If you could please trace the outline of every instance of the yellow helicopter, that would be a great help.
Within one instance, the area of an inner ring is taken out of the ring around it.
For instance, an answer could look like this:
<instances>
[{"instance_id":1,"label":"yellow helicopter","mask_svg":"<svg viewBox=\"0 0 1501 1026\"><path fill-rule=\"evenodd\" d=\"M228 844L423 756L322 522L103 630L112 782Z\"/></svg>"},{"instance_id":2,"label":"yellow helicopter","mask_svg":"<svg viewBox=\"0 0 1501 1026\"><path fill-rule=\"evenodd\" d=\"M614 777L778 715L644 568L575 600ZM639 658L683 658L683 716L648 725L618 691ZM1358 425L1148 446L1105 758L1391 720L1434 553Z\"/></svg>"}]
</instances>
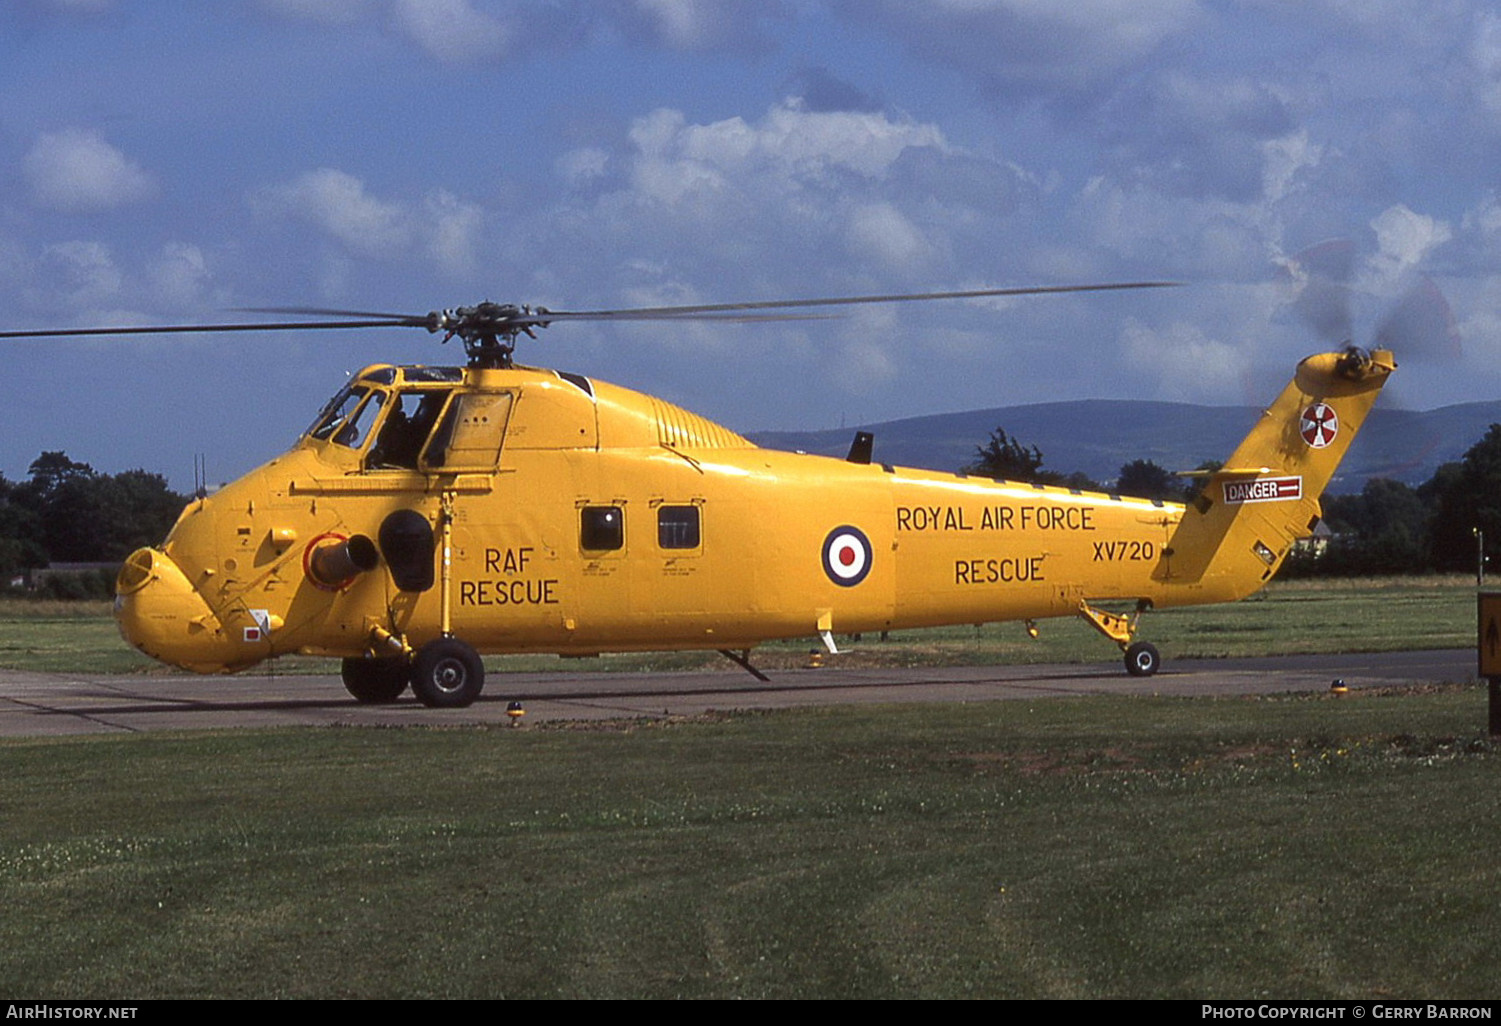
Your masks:
<instances>
[{"instance_id":1,"label":"yellow helicopter","mask_svg":"<svg viewBox=\"0 0 1501 1026\"><path fill-rule=\"evenodd\" d=\"M231 673L287 653L342 657L342 681L359 702L393 702L408 686L429 707L467 707L484 687L483 654L715 649L762 679L749 654L762 641L815 635L834 653L834 634L1079 615L1122 649L1131 675L1148 676L1160 668L1157 648L1136 638L1140 614L1152 608L1234 601L1260 589L1321 516L1319 498L1395 365L1390 351L1347 349L1310 357L1221 469L1208 474L1194 503L1182 505L872 463L870 436L858 436L846 460L763 449L727 428L654 397L575 374L518 366L511 359L518 336L566 320L784 319L823 306L1161 286L1144 282L566 313L491 303L422 315L295 309L268 310L346 319L246 324L3 332L0 337L413 326L463 340L467 367L371 365L332 397L291 450L187 507L163 543L129 555L117 577L116 616L125 639L154 659L200 673Z\"/></svg>"}]
</instances>

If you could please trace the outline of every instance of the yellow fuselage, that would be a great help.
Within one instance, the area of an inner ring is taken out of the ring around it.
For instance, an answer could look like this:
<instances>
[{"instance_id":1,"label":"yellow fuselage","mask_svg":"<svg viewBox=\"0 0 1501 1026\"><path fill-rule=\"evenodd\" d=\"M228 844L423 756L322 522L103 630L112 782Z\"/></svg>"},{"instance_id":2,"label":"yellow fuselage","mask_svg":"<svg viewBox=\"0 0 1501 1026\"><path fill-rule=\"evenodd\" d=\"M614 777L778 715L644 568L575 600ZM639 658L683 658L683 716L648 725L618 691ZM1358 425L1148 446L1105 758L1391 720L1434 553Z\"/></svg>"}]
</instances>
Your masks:
<instances>
[{"instance_id":1,"label":"yellow fuselage","mask_svg":"<svg viewBox=\"0 0 1501 1026\"><path fill-rule=\"evenodd\" d=\"M640 393L552 371L367 368L291 451L187 507L162 547L136 552L120 573L118 615L126 639L155 658L202 672L232 671L287 652L355 656L391 647L408 652L443 634L460 638L482 653L551 652L568 654L676 648L742 649L775 638L1074 615L1084 602L1128 601L1159 606L1231 600L1260 587L1318 507L1316 494L1297 497L1301 507L1256 535L1273 557L1212 563L1172 551L1184 506L766 450L709 421ZM397 584L414 557L394 555L382 528L403 510L407 526L430 532L426 587ZM319 579L314 556L357 536L373 541L381 560L340 580ZM420 448L394 456L398 406L414 411L420 399L448 411ZM1237 524L1259 512L1249 504L1231 514Z\"/></svg>"}]
</instances>

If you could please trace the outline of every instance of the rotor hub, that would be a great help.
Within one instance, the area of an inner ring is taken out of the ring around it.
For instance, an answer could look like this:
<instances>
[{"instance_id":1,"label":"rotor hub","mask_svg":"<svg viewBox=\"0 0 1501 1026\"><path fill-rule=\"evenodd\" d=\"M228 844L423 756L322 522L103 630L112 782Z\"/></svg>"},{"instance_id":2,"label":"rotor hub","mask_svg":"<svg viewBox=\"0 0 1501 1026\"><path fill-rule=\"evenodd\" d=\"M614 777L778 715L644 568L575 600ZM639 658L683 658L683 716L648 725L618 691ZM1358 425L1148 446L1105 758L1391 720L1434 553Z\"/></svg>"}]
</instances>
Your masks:
<instances>
[{"instance_id":1,"label":"rotor hub","mask_svg":"<svg viewBox=\"0 0 1501 1026\"><path fill-rule=\"evenodd\" d=\"M430 332L444 334L443 342L457 336L463 343L470 367L480 369L511 368L517 337L522 334L535 339L535 329L548 326L547 308L494 303L487 301L474 306L454 308L429 314L425 325Z\"/></svg>"}]
</instances>

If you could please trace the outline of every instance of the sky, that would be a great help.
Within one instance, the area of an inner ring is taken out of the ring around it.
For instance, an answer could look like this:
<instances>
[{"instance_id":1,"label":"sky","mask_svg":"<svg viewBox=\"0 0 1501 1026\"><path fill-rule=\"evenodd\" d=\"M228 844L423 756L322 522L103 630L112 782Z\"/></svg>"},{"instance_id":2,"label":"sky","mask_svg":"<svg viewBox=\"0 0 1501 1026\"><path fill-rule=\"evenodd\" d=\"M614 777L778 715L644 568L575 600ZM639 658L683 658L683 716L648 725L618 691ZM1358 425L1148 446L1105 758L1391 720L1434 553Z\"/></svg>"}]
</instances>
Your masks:
<instances>
[{"instance_id":1,"label":"sky","mask_svg":"<svg viewBox=\"0 0 1501 1026\"><path fill-rule=\"evenodd\" d=\"M490 300L573 310L1016 286L1172 279L1176 289L861 308L837 318L752 324L568 323L525 340L517 358L649 391L742 431L827 428L966 409L1083 398L1145 398L1228 405L1269 402L1301 357L1352 340L1370 346L1396 311L1398 372L1387 400L1416 410L1501 397L1501 15L1484 0L240 0L0 0L0 329L246 321L242 308L309 307L418 313ZM213 481L230 479L284 450L351 373L370 363L462 363L457 346L408 328L371 331L5 341L0 405L0 474L17 481L40 451L60 449L106 473L145 467L187 490L200 454Z\"/></svg>"}]
</instances>

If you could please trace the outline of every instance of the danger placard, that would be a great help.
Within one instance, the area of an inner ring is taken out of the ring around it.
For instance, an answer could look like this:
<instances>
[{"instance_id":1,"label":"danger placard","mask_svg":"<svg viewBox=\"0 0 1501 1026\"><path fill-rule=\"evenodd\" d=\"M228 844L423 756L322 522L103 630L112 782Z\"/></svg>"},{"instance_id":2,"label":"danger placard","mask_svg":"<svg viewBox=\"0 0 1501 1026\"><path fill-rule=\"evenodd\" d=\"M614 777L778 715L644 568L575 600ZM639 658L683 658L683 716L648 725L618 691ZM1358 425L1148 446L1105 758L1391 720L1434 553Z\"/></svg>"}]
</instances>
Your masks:
<instances>
[{"instance_id":1,"label":"danger placard","mask_svg":"<svg viewBox=\"0 0 1501 1026\"><path fill-rule=\"evenodd\" d=\"M1223 483L1224 501L1233 504L1296 500L1302 498L1302 478L1298 476L1260 479L1249 481L1234 481Z\"/></svg>"}]
</instances>

